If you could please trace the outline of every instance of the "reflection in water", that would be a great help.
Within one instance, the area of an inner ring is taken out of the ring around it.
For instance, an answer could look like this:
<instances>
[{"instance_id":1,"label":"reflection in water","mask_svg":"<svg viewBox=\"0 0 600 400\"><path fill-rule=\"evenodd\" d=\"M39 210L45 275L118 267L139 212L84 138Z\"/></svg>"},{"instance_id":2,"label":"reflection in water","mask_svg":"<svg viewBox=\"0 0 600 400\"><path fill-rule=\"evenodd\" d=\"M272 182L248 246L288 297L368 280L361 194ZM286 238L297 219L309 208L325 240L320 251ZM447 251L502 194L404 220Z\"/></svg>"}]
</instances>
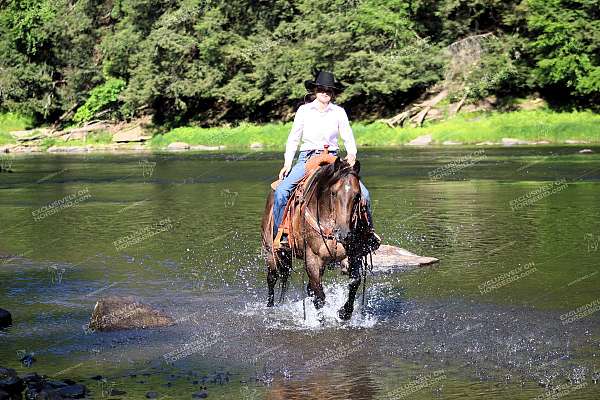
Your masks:
<instances>
[{"instance_id":1,"label":"reflection in water","mask_svg":"<svg viewBox=\"0 0 600 400\"><path fill-rule=\"evenodd\" d=\"M270 400L292 400L351 399L367 400L376 398L377 390L377 385L371 377L371 372L362 362L358 361L355 366L346 370L346 373L340 374L324 374L319 371L313 373L307 376L301 381L294 381L276 380L268 390L265 399Z\"/></svg>"},{"instance_id":2,"label":"reflection in water","mask_svg":"<svg viewBox=\"0 0 600 400\"><path fill-rule=\"evenodd\" d=\"M430 175L474 149L409 149L362 152L363 177L372 194L375 223L385 242L442 259L437 266L370 276L365 308L358 307L351 321L342 323L334 313L345 298L346 276L326 275L327 305L320 313L306 300L307 319L303 318L301 279L297 272L292 278L288 302L269 310L264 307L266 294L265 267L260 254L260 219L269 185L279 164L278 154L255 153L234 157L212 154L165 154L149 156L46 156L14 158L11 173L0 175L0 305L13 313L14 326L0 333L0 364L28 373L17 357L17 351L35 352L37 372L86 379L99 373L135 398L152 389L175 398L187 398L205 384L212 398L361 399L378 398L443 369L445 380L411 393L411 398L441 397L533 398L564 382L588 382L574 397L585 399L598 398L596 353L600 344L599 314L595 311L564 325L561 316L597 300L600 277L597 261L600 213L599 156L575 156L573 148L539 148L485 149L486 159L433 180ZM97 298L109 295L134 295L180 320L176 326L162 329L103 333L83 331ZM72 207L58 209L37 221L31 213L86 187L90 197ZM510 202L564 177L568 185L562 190L513 210ZM162 356L217 331L220 339L169 364ZM535 265L535 271L517 279L505 278L528 265ZM170 221L168 229L147 230L161 221ZM492 290L479 290L487 282L503 283Z\"/></svg>"}]
</instances>

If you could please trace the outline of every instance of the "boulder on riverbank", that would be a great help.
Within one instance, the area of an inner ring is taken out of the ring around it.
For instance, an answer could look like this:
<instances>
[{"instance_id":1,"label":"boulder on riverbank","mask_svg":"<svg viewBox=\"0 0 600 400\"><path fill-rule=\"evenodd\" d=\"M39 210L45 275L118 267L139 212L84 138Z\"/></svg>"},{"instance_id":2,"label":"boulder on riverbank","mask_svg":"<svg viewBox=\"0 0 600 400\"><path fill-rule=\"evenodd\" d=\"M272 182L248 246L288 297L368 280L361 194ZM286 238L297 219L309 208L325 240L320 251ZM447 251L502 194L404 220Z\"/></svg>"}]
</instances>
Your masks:
<instances>
[{"instance_id":1,"label":"boulder on riverbank","mask_svg":"<svg viewBox=\"0 0 600 400\"><path fill-rule=\"evenodd\" d=\"M188 150L197 151L207 151L222 150L226 148L226 146L222 145L215 146L199 145L191 145Z\"/></svg>"},{"instance_id":2,"label":"boulder on riverbank","mask_svg":"<svg viewBox=\"0 0 600 400\"><path fill-rule=\"evenodd\" d=\"M514 138L502 138L501 141L504 146L521 145L526 145L531 144L531 142Z\"/></svg>"},{"instance_id":3,"label":"boulder on riverbank","mask_svg":"<svg viewBox=\"0 0 600 400\"><path fill-rule=\"evenodd\" d=\"M182 142L172 142L167 146L167 150L174 151L179 151L188 150L190 149L190 145L188 143Z\"/></svg>"},{"instance_id":4,"label":"boulder on riverbank","mask_svg":"<svg viewBox=\"0 0 600 400\"><path fill-rule=\"evenodd\" d=\"M414 139L407 143L407 145L412 146L424 146L429 145L432 141L432 136L430 135L423 135Z\"/></svg>"},{"instance_id":5,"label":"boulder on riverbank","mask_svg":"<svg viewBox=\"0 0 600 400\"><path fill-rule=\"evenodd\" d=\"M109 297L100 299L96 304L93 311L89 325L89 329L100 331L108 331L140 328L147 329L145 328L163 327L173 325L175 322L173 318L145 304L138 302L132 297L119 297L111 296Z\"/></svg>"},{"instance_id":6,"label":"boulder on riverbank","mask_svg":"<svg viewBox=\"0 0 600 400\"><path fill-rule=\"evenodd\" d=\"M4 309L0 308L0 329L2 329L12 325L12 317L10 312Z\"/></svg>"},{"instance_id":7,"label":"boulder on riverbank","mask_svg":"<svg viewBox=\"0 0 600 400\"><path fill-rule=\"evenodd\" d=\"M52 146L47 149L48 154L49 153L82 153L87 152L90 150L86 147L82 146Z\"/></svg>"},{"instance_id":8,"label":"boulder on riverbank","mask_svg":"<svg viewBox=\"0 0 600 400\"><path fill-rule=\"evenodd\" d=\"M144 129L141 124L138 124L133 126L125 128L114 133L111 141L119 143L122 142L143 142L151 139L152 138L151 134L147 133Z\"/></svg>"}]
</instances>

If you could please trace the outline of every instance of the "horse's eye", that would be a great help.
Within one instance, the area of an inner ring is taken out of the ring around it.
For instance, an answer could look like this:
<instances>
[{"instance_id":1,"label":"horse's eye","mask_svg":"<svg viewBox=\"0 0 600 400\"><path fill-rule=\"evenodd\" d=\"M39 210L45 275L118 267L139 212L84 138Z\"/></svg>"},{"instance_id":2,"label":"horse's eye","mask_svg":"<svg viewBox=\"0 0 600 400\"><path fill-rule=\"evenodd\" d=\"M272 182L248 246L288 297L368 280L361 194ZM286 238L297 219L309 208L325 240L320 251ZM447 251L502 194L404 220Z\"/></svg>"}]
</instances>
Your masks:
<instances>
[{"instance_id":1,"label":"horse's eye","mask_svg":"<svg viewBox=\"0 0 600 400\"><path fill-rule=\"evenodd\" d=\"M337 194L334 192L332 192L332 197L336 197Z\"/></svg>"}]
</instances>

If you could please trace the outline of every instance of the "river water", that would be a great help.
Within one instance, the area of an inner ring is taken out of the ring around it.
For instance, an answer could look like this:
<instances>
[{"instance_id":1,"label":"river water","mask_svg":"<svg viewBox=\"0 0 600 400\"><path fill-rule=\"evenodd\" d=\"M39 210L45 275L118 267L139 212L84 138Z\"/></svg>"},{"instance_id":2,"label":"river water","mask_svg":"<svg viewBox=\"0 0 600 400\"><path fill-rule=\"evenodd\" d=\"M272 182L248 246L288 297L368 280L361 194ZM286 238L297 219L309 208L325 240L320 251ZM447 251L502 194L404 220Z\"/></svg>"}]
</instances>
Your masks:
<instances>
[{"instance_id":1,"label":"river water","mask_svg":"<svg viewBox=\"0 0 600 400\"><path fill-rule=\"evenodd\" d=\"M300 263L291 279L288 300L272 309L265 308L266 292L265 267L260 254L260 220L269 186L281 166L282 154L256 151L225 154L194 153L57 155L2 157L2 162L14 172L0 174L0 307L12 311L14 326L0 332L0 365L85 382L94 398L107 397L111 387L128 392L120 398L143 398L147 391L156 391L161 398L188 398L205 387L211 399L452 399L456 398L517 399L552 398L596 399L600 397L600 262L600 147L592 154L577 154L578 147L541 147L501 148L362 149L362 179L371 193L374 220L383 242L442 260L436 265L369 275L365 306L358 305L350 322L339 322L334 313L345 299L346 279L336 270L325 271L326 307L319 315L307 300L307 318L303 318ZM97 299L107 295L133 296L172 315L179 323L169 328L102 333L83 330ZM33 352L36 362L28 368L19 362L19 355Z\"/></svg>"}]
</instances>

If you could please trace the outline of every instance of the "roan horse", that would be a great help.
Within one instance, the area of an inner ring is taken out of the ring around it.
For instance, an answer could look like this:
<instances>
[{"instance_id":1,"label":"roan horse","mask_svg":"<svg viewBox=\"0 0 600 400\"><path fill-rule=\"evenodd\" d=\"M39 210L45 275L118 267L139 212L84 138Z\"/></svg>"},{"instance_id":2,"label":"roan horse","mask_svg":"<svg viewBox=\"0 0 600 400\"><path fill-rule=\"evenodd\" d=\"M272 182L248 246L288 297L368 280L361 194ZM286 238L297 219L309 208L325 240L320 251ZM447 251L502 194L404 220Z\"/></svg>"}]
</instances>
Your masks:
<instances>
[{"instance_id":1,"label":"roan horse","mask_svg":"<svg viewBox=\"0 0 600 400\"><path fill-rule=\"evenodd\" d=\"M274 197L273 190L268 196L262 222L262 249L267 263L268 307L274 306L274 288L279 276L281 280L281 288L280 303L284 300L285 293L294 257L304 260L305 267L309 280L307 287L308 294L314 296L314 305L316 309L322 308L326 299L321 281L326 266L348 258L349 292L347 302L338 312L339 317L344 320L350 319L354 308L354 302L357 290L361 282L361 268L365 254L364 241L368 227L366 220L365 205L361 200L359 177L360 164L357 160L353 166L336 156L334 162L318 168L304 187L304 192L299 195L292 194L291 203L296 204L286 210L291 215L290 230L288 234L289 248L273 249L273 224L272 209Z\"/></svg>"}]
</instances>

